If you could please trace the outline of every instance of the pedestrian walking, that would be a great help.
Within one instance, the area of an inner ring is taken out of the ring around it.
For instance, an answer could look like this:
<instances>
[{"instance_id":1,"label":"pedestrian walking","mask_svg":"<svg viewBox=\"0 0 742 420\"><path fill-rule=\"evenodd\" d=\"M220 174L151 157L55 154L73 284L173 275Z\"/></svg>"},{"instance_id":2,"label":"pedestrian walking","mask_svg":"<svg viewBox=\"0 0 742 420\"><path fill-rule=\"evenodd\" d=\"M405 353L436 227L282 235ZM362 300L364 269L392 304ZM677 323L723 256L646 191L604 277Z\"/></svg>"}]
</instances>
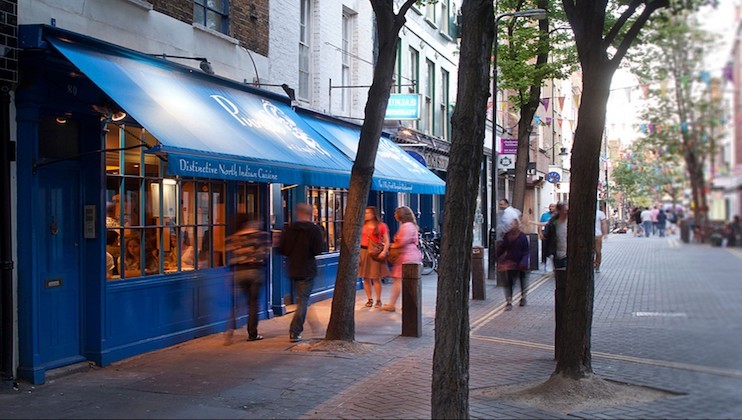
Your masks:
<instances>
[{"instance_id":1,"label":"pedestrian walking","mask_svg":"<svg viewBox=\"0 0 742 420\"><path fill-rule=\"evenodd\" d=\"M652 228L652 234L655 236L659 235L658 234L658 215L660 211L659 210L657 206L656 205L649 211L651 212Z\"/></svg>"},{"instance_id":2,"label":"pedestrian walking","mask_svg":"<svg viewBox=\"0 0 742 420\"><path fill-rule=\"evenodd\" d=\"M244 214L239 214L236 223L236 232L227 238L226 250L229 254L229 261L233 274L233 291L236 295L239 290L248 302L247 333L249 341L263 340L264 336L258 334L258 298L260 290L264 282L266 265L270 251L270 243L268 237L268 233L261 229L261 224L255 217ZM232 310L232 324L226 335L225 345L232 344L233 330L237 329L236 303L233 299Z\"/></svg>"},{"instance_id":3,"label":"pedestrian walking","mask_svg":"<svg viewBox=\"0 0 742 420\"><path fill-rule=\"evenodd\" d=\"M414 214L410 208L406 206L400 206L395 211L394 216L400 225L392 243L390 249L399 248L399 256L394 263L392 269L393 284L390 299L388 304L381 306L381 310L392 312L396 311L396 304L401 292L402 274L402 264L410 262L422 262L422 256L418 246L419 237L418 232L419 231Z\"/></svg>"},{"instance_id":4,"label":"pedestrian walking","mask_svg":"<svg viewBox=\"0 0 742 420\"><path fill-rule=\"evenodd\" d=\"M648 207L645 207L643 211L642 211L640 215L645 237L649 238L651 234L653 226L652 214Z\"/></svg>"},{"instance_id":5,"label":"pedestrian walking","mask_svg":"<svg viewBox=\"0 0 742 420\"><path fill-rule=\"evenodd\" d=\"M634 210L631 215L632 219L632 223L634 226L634 237L639 236L641 236L642 230L643 230L642 225L641 213L642 211L640 207L635 207Z\"/></svg>"},{"instance_id":6,"label":"pedestrian walking","mask_svg":"<svg viewBox=\"0 0 742 420\"><path fill-rule=\"evenodd\" d=\"M375 308L381 308L382 304L381 296L382 290L382 279L391 275L387 265L386 258L390 245L389 227L381 221L376 206L368 206L365 211L364 220L364 224L362 228L361 247L359 262L358 277L363 278L363 284L367 299L365 307L370 307L374 305L372 290L376 292L376 299Z\"/></svg>"},{"instance_id":7,"label":"pedestrian walking","mask_svg":"<svg viewBox=\"0 0 742 420\"><path fill-rule=\"evenodd\" d=\"M594 269L596 273L600 273L600 267L602 259L602 244L604 239L607 238L608 230L608 224L605 213L598 208L596 211L595 230L594 257Z\"/></svg>"},{"instance_id":8,"label":"pedestrian walking","mask_svg":"<svg viewBox=\"0 0 742 420\"><path fill-rule=\"evenodd\" d=\"M657 225L658 233L659 237L665 237L666 224L667 220L667 215L665 211L661 210L660 210L657 215Z\"/></svg>"},{"instance_id":9,"label":"pedestrian walking","mask_svg":"<svg viewBox=\"0 0 742 420\"><path fill-rule=\"evenodd\" d=\"M290 323L289 336L291 342L297 342L302 340L302 333L307 314L314 278L317 273L317 266L315 256L322 252L323 243L322 230L312 222L312 207L305 203L300 203L296 206L294 222L283 229L279 245L279 252L288 258L289 276L293 282L296 295L297 308Z\"/></svg>"},{"instance_id":10,"label":"pedestrian walking","mask_svg":"<svg viewBox=\"0 0 742 420\"><path fill-rule=\"evenodd\" d=\"M546 227L549 221L556 211L556 203L550 203L547 210L543 212L538 223L532 223L539 226L538 235L541 241L541 261L544 266L544 270L547 271L547 264L548 256L546 255L545 240L545 234Z\"/></svg>"},{"instance_id":11,"label":"pedestrian walking","mask_svg":"<svg viewBox=\"0 0 742 420\"><path fill-rule=\"evenodd\" d=\"M526 273L529 267L529 262L530 248L527 236L522 232L518 226L516 226L504 235L501 246L497 247L497 259L504 254L504 259L498 263L498 271L507 271L507 283L505 287L506 307L506 311L512 310L512 298L515 281L520 280L521 295L520 306L526 306L526 288L527 286Z\"/></svg>"}]
</instances>

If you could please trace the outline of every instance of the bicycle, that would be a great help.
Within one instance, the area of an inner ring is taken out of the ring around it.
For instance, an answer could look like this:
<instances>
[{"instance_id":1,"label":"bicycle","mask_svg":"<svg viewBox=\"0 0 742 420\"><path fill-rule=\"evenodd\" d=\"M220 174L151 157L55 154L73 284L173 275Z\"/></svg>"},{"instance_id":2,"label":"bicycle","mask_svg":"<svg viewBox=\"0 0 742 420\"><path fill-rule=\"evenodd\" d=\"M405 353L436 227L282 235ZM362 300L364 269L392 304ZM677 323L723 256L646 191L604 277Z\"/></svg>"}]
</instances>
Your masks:
<instances>
[{"instance_id":1,"label":"bicycle","mask_svg":"<svg viewBox=\"0 0 742 420\"><path fill-rule=\"evenodd\" d=\"M437 272L440 246L440 240L436 232L424 232L426 233L419 232L418 235L419 239L418 243L418 247L422 255L422 275L427 275L435 271Z\"/></svg>"}]
</instances>

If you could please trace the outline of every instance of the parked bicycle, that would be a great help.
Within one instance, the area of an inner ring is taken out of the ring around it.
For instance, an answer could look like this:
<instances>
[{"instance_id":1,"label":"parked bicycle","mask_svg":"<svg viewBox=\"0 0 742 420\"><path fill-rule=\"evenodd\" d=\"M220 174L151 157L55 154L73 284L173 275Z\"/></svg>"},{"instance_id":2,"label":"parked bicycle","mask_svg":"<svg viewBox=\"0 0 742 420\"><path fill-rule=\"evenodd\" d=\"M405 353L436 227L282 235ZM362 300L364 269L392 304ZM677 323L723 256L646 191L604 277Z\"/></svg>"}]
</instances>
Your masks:
<instances>
[{"instance_id":1,"label":"parked bicycle","mask_svg":"<svg viewBox=\"0 0 742 420\"><path fill-rule=\"evenodd\" d=\"M430 232L419 232L418 248L420 249L422 256L422 275L427 275L435 271L437 272L438 265L438 261L440 254L440 239L438 234L434 231Z\"/></svg>"}]
</instances>

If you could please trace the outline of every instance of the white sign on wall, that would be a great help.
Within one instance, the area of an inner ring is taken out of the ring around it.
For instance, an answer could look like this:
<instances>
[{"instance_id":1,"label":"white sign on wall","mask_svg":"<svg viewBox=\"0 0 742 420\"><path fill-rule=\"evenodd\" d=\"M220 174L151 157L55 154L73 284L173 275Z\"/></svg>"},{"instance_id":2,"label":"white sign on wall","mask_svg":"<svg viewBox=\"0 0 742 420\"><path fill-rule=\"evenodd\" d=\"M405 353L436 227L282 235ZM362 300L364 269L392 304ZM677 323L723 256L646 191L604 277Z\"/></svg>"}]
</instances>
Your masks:
<instances>
[{"instance_id":1,"label":"white sign on wall","mask_svg":"<svg viewBox=\"0 0 742 420\"><path fill-rule=\"evenodd\" d=\"M514 155L508 155L502 154L498 156L498 170L516 169L515 168L515 160L516 156Z\"/></svg>"}]
</instances>

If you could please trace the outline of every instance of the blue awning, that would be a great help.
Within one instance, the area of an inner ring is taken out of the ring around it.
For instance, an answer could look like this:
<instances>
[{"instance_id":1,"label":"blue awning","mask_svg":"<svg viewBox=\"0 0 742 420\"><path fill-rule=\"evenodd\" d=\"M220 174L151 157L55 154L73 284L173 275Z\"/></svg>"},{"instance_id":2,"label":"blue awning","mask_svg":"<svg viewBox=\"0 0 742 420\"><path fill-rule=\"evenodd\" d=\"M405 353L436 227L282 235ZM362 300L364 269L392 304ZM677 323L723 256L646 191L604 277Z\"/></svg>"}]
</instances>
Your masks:
<instances>
[{"instance_id":1,"label":"blue awning","mask_svg":"<svg viewBox=\"0 0 742 420\"><path fill-rule=\"evenodd\" d=\"M375 164L372 186L372 190L414 193L419 194L445 194L445 182L423 165L398 146L389 138L382 135L380 139ZM298 114L313 128L353 160L355 160L360 136L360 126L340 120L303 110L297 110Z\"/></svg>"},{"instance_id":2,"label":"blue awning","mask_svg":"<svg viewBox=\"0 0 742 420\"><path fill-rule=\"evenodd\" d=\"M162 143L151 151L168 155L167 172L176 175L348 188L352 161L299 117L284 99L228 80L207 75L167 61L110 44L96 42L79 37L46 33L46 39L113 100Z\"/></svg>"}]
</instances>

